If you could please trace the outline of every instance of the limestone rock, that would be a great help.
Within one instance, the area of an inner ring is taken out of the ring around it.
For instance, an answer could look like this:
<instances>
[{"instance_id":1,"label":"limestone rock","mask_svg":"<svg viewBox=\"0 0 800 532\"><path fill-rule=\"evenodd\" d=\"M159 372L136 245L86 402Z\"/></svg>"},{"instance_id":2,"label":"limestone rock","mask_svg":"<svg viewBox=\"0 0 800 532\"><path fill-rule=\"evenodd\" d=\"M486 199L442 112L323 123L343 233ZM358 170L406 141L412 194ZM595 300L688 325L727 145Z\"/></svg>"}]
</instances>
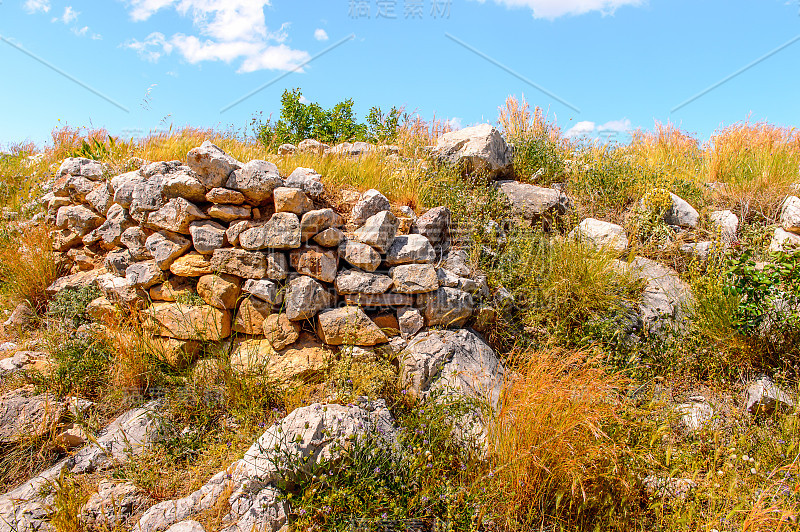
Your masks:
<instances>
[{"instance_id":1,"label":"limestone rock","mask_svg":"<svg viewBox=\"0 0 800 532\"><path fill-rule=\"evenodd\" d=\"M289 257L291 266L299 273L328 283L333 282L337 275L338 261L338 255L337 250L327 249L312 245L307 245L290 252Z\"/></svg>"},{"instance_id":2,"label":"limestone rock","mask_svg":"<svg viewBox=\"0 0 800 532\"><path fill-rule=\"evenodd\" d=\"M64 410L64 405L58 401L57 397L47 393L35 395L32 388L21 388L0 396L0 444L4 445L16 443L26 438L36 438L45 435L59 420Z\"/></svg>"},{"instance_id":3,"label":"limestone rock","mask_svg":"<svg viewBox=\"0 0 800 532\"><path fill-rule=\"evenodd\" d=\"M150 299L157 301L164 301L173 302L194 293L194 286L192 282L185 277L172 277L162 283L151 287L149 291Z\"/></svg>"},{"instance_id":4,"label":"limestone rock","mask_svg":"<svg viewBox=\"0 0 800 532\"><path fill-rule=\"evenodd\" d=\"M414 263L433 263L436 259L436 253L428 238L420 234L412 234L408 235L402 235L395 237L386 254L386 263L390 266Z\"/></svg>"},{"instance_id":5,"label":"limestone rock","mask_svg":"<svg viewBox=\"0 0 800 532\"><path fill-rule=\"evenodd\" d=\"M241 220L231 223L226 232L226 237L229 244L233 246L239 245L239 238L242 232L258 225L257 223L250 220Z\"/></svg>"},{"instance_id":6,"label":"limestone rock","mask_svg":"<svg viewBox=\"0 0 800 532\"><path fill-rule=\"evenodd\" d=\"M231 335L231 318L230 313L211 306L192 306L180 303L155 303L143 312L149 320L148 325L156 334L182 340L218 341Z\"/></svg>"},{"instance_id":7,"label":"limestone rock","mask_svg":"<svg viewBox=\"0 0 800 532\"><path fill-rule=\"evenodd\" d=\"M254 160L245 164L239 169L232 173L227 182L226 187L241 192L249 202L255 205L261 205L272 197L274 189L282 185L282 180L279 174L277 166L270 162L261 160Z\"/></svg>"},{"instance_id":8,"label":"limestone rock","mask_svg":"<svg viewBox=\"0 0 800 532\"><path fill-rule=\"evenodd\" d=\"M233 326L233 331L249 335L259 335L263 334L263 321L272 314L272 304L254 297L247 297L241 303L235 316Z\"/></svg>"},{"instance_id":9,"label":"limestone rock","mask_svg":"<svg viewBox=\"0 0 800 532\"><path fill-rule=\"evenodd\" d=\"M113 196L111 193L107 184L101 184L86 196L86 202L97 212L102 216L106 216L106 214L113 203Z\"/></svg>"},{"instance_id":10,"label":"limestone rock","mask_svg":"<svg viewBox=\"0 0 800 532\"><path fill-rule=\"evenodd\" d=\"M714 411L703 396L694 396L689 398L689 402L679 404L676 408L677 413L681 416L680 421L681 425L690 432L697 432L713 419Z\"/></svg>"},{"instance_id":11,"label":"limestone rock","mask_svg":"<svg viewBox=\"0 0 800 532\"><path fill-rule=\"evenodd\" d=\"M385 253L394 241L399 222L395 216L389 211L383 211L368 218L362 226L355 231L354 235L354 239L375 248L380 253Z\"/></svg>"},{"instance_id":12,"label":"limestone rock","mask_svg":"<svg viewBox=\"0 0 800 532\"><path fill-rule=\"evenodd\" d=\"M431 264L409 264L394 267L391 272L395 292L403 294L419 294L434 291L439 288L439 283L436 268Z\"/></svg>"},{"instance_id":13,"label":"limestone rock","mask_svg":"<svg viewBox=\"0 0 800 532\"><path fill-rule=\"evenodd\" d=\"M107 254L104 260L104 265L108 271L118 276L126 276L126 272L128 267L135 263L135 261L128 250L116 250L118 251L113 251Z\"/></svg>"},{"instance_id":14,"label":"limestone rock","mask_svg":"<svg viewBox=\"0 0 800 532\"><path fill-rule=\"evenodd\" d=\"M343 220L336 212L329 208L326 209L312 210L303 214L300 224L301 234L301 240L305 242L320 233L330 228L337 228L343 226ZM335 243L326 247L333 247L337 246L339 242Z\"/></svg>"},{"instance_id":15,"label":"limestone rock","mask_svg":"<svg viewBox=\"0 0 800 532\"><path fill-rule=\"evenodd\" d=\"M225 185L231 173L242 167L241 163L210 142L206 140L200 147L194 148L187 153L187 164L193 171L197 173L199 179L206 189L211 189Z\"/></svg>"},{"instance_id":16,"label":"limestone rock","mask_svg":"<svg viewBox=\"0 0 800 532\"><path fill-rule=\"evenodd\" d=\"M419 309L411 307L404 307L397 310L397 316L400 333L406 338L413 336L424 327L424 317Z\"/></svg>"},{"instance_id":17,"label":"limestone rock","mask_svg":"<svg viewBox=\"0 0 800 532\"><path fill-rule=\"evenodd\" d=\"M280 305L282 301L282 294L280 288L277 283L266 279L261 279L257 280L253 279L248 279L244 284L242 290L243 292L254 296L274 306Z\"/></svg>"},{"instance_id":18,"label":"limestone rock","mask_svg":"<svg viewBox=\"0 0 800 532\"><path fill-rule=\"evenodd\" d=\"M358 227L365 223L367 219L383 211L387 211L391 209L391 205L388 199L378 191L374 189L370 189L363 194L353 208L351 212L351 222Z\"/></svg>"},{"instance_id":19,"label":"limestone rock","mask_svg":"<svg viewBox=\"0 0 800 532\"><path fill-rule=\"evenodd\" d=\"M451 215L449 208L443 206L439 206L431 209L417 219L416 224L419 234L424 236L434 245L440 244L448 239L450 231Z\"/></svg>"},{"instance_id":20,"label":"limestone rock","mask_svg":"<svg viewBox=\"0 0 800 532\"><path fill-rule=\"evenodd\" d=\"M176 259L169 265L169 271L176 276L185 277L197 277L212 273L213 269L211 262L212 258L193 251Z\"/></svg>"},{"instance_id":21,"label":"limestone rock","mask_svg":"<svg viewBox=\"0 0 800 532\"><path fill-rule=\"evenodd\" d=\"M533 223L540 220L551 221L556 217L565 214L570 206L570 201L564 193L554 188L545 188L515 181L499 181L498 185L500 192L507 200L511 207L513 213L527 222Z\"/></svg>"},{"instance_id":22,"label":"limestone rock","mask_svg":"<svg viewBox=\"0 0 800 532\"><path fill-rule=\"evenodd\" d=\"M639 312L647 332L652 335L660 335L668 328L675 326L683 327L688 307L692 299L691 289L685 282L681 280L677 272L654 261L641 257L636 257L625 269L629 269L632 275L646 282L645 290L639 305Z\"/></svg>"},{"instance_id":23,"label":"limestone rock","mask_svg":"<svg viewBox=\"0 0 800 532\"><path fill-rule=\"evenodd\" d=\"M376 250L369 245L354 241L347 240L339 246L339 256L354 266L369 272L373 272L377 269L381 262L381 256Z\"/></svg>"},{"instance_id":24,"label":"limestone rock","mask_svg":"<svg viewBox=\"0 0 800 532\"><path fill-rule=\"evenodd\" d=\"M200 181L193 172L186 169L165 176L162 182L161 193L165 199L179 198L183 198L191 202L196 202L201 203L206 201L206 188Z\"/></svg>"},{"instance_id":25,"label":"limestone rock","mask_svg":"<svg viewBox=\"0 0 800 532\"><path fill-rule=\"evenodd\" d=\"M473 313L474 305L472 295L467 292L453 288L441 287L439 289L428 293L421 294L417 297L417 301L424 313L427 325L432 326L458 327L463 325Z\"/></svg>"},{"instance_id":26,"label":"limestone rock","mask_svg":"<svg viewBox=\"0 0 800 532\"><path fill-rule=\"evenodd\" d=\"M312 238L314 242L324 247L338 247L345 238L344 234L340 229L332 227L324 230Z\"/></svg>"},{"instance_id":27,"label":"limestone rock","mask_svg":"<svg viewBox=\"0 0 800 532\"><path fill-rule=\"evenodd\" d=\"M274 349L279 351L296 342L300 335L301 328L299 323L291 321L284 312L279 314L272 314L267 317L262 324L262 330L265 337L271 344Z\"/></svg>"},{"instance_id":28,"label":"limestone rock","mask_svg":"<svg viewBox=\"0 0 800 532\"><path fill-rule=\"evenodd\" d=\"M137 226L132 226L124 230L121 234L119 240L119 244L127 248L134 260L146 260L152 258L152 256L146 247L147 233Z\"/></svg>"},{"instance_id":29,"label":"limestone rock","mask_svg":"<svg viewBox=\"0 0 800 532\"><path fill-rule=\"evenodd\" d=\"M285 307L287 316L290 320L294 321L313 318L320 310L330 307L333 303L333 296L317 281L310 277L301 275L290 280L287 287L285 299Z\"/></svg>"},{"instance_id":30,"label":"limestone rock","mask_svg":"<svg viewBox=\"0 0 800 532\"><path fill-rule=\"evenodd\" d=\"M347 294L382 294L388 291L392 287L393 281L389 276L364 272L360 270L343 270L337 274L334 285L338 294L342 295Z\"/></svg>"},{"instance_id":31,"label":"limestone rock","mask_svg":"<svg viewBox=\"0 0 800 532\"><path fill-rule=\"evenodd\" d=\"M158 266L163 270L169 269L173 262L191 248L191 241L183 236L167 231L160 231L149 236L144 245L153 258Z\"/></svg>"},{"instance_id":32,"label":"limestone rock","mask_svg":"<svg viewBox=\"0 0 800 532\"><path fill-rule=\"evenodd\" d=\"M244 248L250 250L273 249L286 250L300 248L301 242L300 221L294 213L279 212L272 215L268 222L253 227L242 232L239 237L240 245Z\"/></svg>"},{"instance_id":33,"label":"limestone rock","mask_svg":"<svg viewBox=\"0 0 800 532\"><path fill-rule=\"evenodd\" d=\"M122 236L124 232L136 226L136 223L130 216L128 211L119 205L114 203L108 210L106 214L107 218L96 230L97 235L103 243L109 246L118 246L122 244Z\"/></svg>"},{"instance_id":34,"label":"limestone rock","mask_svg":"<svg viewBox=\"0 0 800 532\"><path fill-rule=\"evenodd\" d=\"M401 307L413 305L414 299L412 295L406 294L389 293L381 294L362 294L348 294L344 296L344 300L347 305L351 305L365 307Z\"/></svg>"},{"instance_id":35,"label":"limestone rock","mask_svg":"<svg viewBox=\"0 0 800 532\"><path fill-rule=\"evenodd\" d=\"M507 144L498 130L489 124L481 124L445 134L438 138L437 144L433 151L434 155L447 163L461 166L465 172L471 173L484 174L492 178L498 178L513 174L513 150Z\"/></svg>"},{"instance_id":36,"label":"limestone rock","mask_svg":"<svg viewBox=\"0 0 800 532\"><path fill-rule=\"evenodd\" d=\"M289 155L293 155L297 151L297 147L295 145L288 143L284 143L278 147L277 153L282 156Z\"/></svg>"},{"instance_id":37,"label":"limestone rock","mask_svg":"<svg viewBox=\"0 0 800 532\"><path fill-rule=\"evenodd\" d=\"M226 310L234 309L241 292L241 279L235 276L226 274L208 274L199 278L197 286L197 293L210 306Z\"/></svg>"},{"instance_id":38,"label":"limestone rock","mask_svg":"<svg viewBox=\"0 0 800 532\"><path fill-rule=\"evenodd\" d=\"M226 235L226 228L216 222L208 220L204 220L191 223L189 229L194 248L198 253L205 254L212 254L215 249L221 248L225 245Z\"/></svg>"},{"instance_id":39,"label":"limestone rock","mask_svg":"<svg viewBox=\"0 0 800 532\"><path fill-rule=\"evenodd\" d=\"M244 195L240 192L226 188L219 187L212 189L206 193L205 198L209 203L241 205L245 200Z\"/></svg>"},{"instance_id":40,"label":"limestone rock","mask_svg":"<svg viewBox=\"0 0 800 532\"><path fill-rule=\"evenodd\" d=\"M434 330L418 334L409 343L399 356L401 363L401 379L414 395L421 398L436 390L442 390L462 394L467 397L484 399L495 408L498 406L506 374L506 370L490 346L478 334L466 329L461 329L456 331Z\"/></svg>"},{"instance_id":41,"label":"limestone rock","mask_svg":"<svg viewBox=\"0 0 800 532\"><path fill-rule=\"evenodd\" d=\"M786 231L779 227L776 227L769 249L770 252L786 252L793 251L800 248L800 236Z\"/></svg>"},{"instance_id":42,"label":"limestone rock","mask_svg":"<svg viewBox=\"0 0 800 532\"><path fill-rule=\"evenodd\" d=\"M161 269L154 260L135 263L129 266L126 270L126 278L130 284L137 288L147 289L163 281L163 273Z\"/></svg>"},{"instance_id":43,"label":"limestone rock","mask_svg":"<svg viewBox=\"0 0 800 532\"><path fill-rule=\"evenodd\" d=\"M297 167L287 178L284 185L286 187L296 188L301 190L310 197L316 199L320 199L324 193L324 188L320 174L309 168Z\"/></svg>"},{"instance_id":44,"label":"limestone rock","mask_svg":"<svg viewBox=\"0 0 800 532\"><path fill-rule=\"evenodd\" d=\"M710 221L718 230L723 241L729 243L735 240L739 224L739 219L731 210L722 210L720 211L713 211L709 216Z\"/></svg>"},{"instance_id":45,"label":"limestone rock","mask_svg":"<svg viewBox=\"0 0 800 532\"><path fill-rule=\"evenodd\" d=\"M208 210L208 216L222 221L228 223L238 220L250 218L251 214L251 208L246 205L236 205L214 204Z\"/></svg>"},{"instance_id":46,"label":"limestone rock","mask_svg":"<svg viewBox=\"0 0 800 532\"><path fill-rule=\"evenodd\" d=\"M388 338L381 330L359 307L353 306L321 311L318 315L318 334L322 341L329 345L346 345L370 346L388 342Z\"/></svg>"},{"instance_id":47,"label":"limestone rock","mask_svg":"<svg viewBox=\"0 0 800 532\"><path fill-rule=\"evenodd\" d=\"M297 148L299 152L304 153L313 153L321 156L324 152L330 148L330 146L314 139L305 139L298 144Z\"/></svg>"},{"instance_id":48,"label":"limestone rock","mask_svg":"<svg viewBox=\"0 0 800 532\"><path fill-rule=\"evenodd\" d=\"M211 259L211 267L212 271L236 275L243 278L250 279L262 279L267 275L268 267L268 260L266 254L258 251L249 251L233 248L222 248L214 250Z\"/></svg>"},{"instance_id":49,"label":"limestone rock","mask_svg":"<svg viewBox=\"0 0 800 532\"><path fill-rule=\"evenodd\" d=\"M699 220L699 213L687 202L671 192L670 197L672 201L672 206L665 214L664 219L665 223L691 229L697 227Z\"/></svg>"},{"instance_id":50,"label":"limestone rock","mask_svg":"<svg viewBox=\"0 0 800 532\"><path fill-rule=\"evenodd\" d=\"M749 385L746 391L747 407L747 411L752 414L764 414L769 415L777 411L784 413L791 412L795 405L794 401L790 395L781 389L768 377L764 376Z\"/></svg>"},{"instance_id":51,"label":"limestone rock","mask_svg":"<svg viewBox=\"0 0 800 532\"><path fill-rule=\"evenodd\" d=\"M190 234L189 229L191 222L198 220L203 220L208 218L196 205L183 198L172 198L164 206L157 210L150 213L147 218L147 224L156 228L188 235Z\"/></svg>"},{"instance_id":52,"label":"limestone rock","mask_svg":"<svg viewBox=\"0 0 800 532\"><path fill-rule=\"evenodd\" d=\"M615 253L622 253L627 249L628 243L628 239L623 227L619 225L591 218L583 220L578 226L569 233L569 237L578 241L586 243L594 247L602 248Z\"/></svg>"},{"instance_id":53,"label":"limestone rock","mask_svg":"<svg viewBox=\"0 0 800 532\"><path fill-rule=\"evenodd\" d=\"M313 203L303 191L295 188L287 187L279 187L274 190L273 194L275 207L276 212L288 212L293 213L299 216L309 211L313 210Z\"/></svg>"},{"instance_id":54,"label":"limestone rock","mask_svg":"<svg viewBox=\"0 0 800 532\"><path fill-rule=\"evenodd\" d=\"M61 176L69 175L74 176L81 176L94 181L100 181L103 177L105 168L103 164L97 161L85 158L73 157L69 157L64 159L56 175Z\"/></svg>"},{"instance_id":55,"label":"limestone rock","mask_svg":"<svg viewBox=\"0 0 800 532\"><path fill-rule=\"evenodd\" d=\"M782 229L789 233L800 234L800 199L796 196L788 196L781 205L780 220Z\"/></svg>"},{"instance_id":56,"label":"limestone rock","mask_svg":"<svg viewBox=\"0 0 800 532\"><path fill-rule=\"evenodd\" d=\"M105 219L89 209L81 205L72 205L61 207L58 211L56 221L56 226L60 228L67 228L82 237L91 231L101 226Z\"/></svg>"},{"instance_id":57,"label":"limestone rock","mask_svg":"<svg viewBox=\"0 0 800 532\"><path fill-rule=\"evenodd\" d=\"M123 525L131 515L143 509L150 501L149 497L144 493L132 482L116 483L106 480L101 480L98 489L81 509L80 513L82 522L93 528L113 527Z\"/></svg>"},{"instance_id":58,"label":"limestone rock","mask_svg":"<svg viewBox=\"0 0 800 532\"><path fill-rule=\"evenodd\" d=\"M59 252L65 252L73 248L83 245L82 237L76 233L68 229L61 229L50 232L50 236L52 243L53 250Z\"/></svg>"},{"instance_id":59,"label":"limestone rock","mask_svg":"<svg viewBox=\"0 0 800 532\"><path fill-rule=\"evenodd\" d=\"M104 296L101 296L90 302L86 310L88 316L97 321L103 321L107 319L114 319L117 311L115 306L109 299Z\"/></svg>"},{"instance_id":60,"label":"limestone rock","mask_svg":"<svg viewBox=\"0 0 800 532\"><path fill-rule=\"evenodd\" d=\"M118 204L124 208L128 209L131 205L133 201L133 194L137 184L146 180L146 177L142 175L138 170L126 173L114 177L110 182L110 186L113 193L113 199L114 203Z\"/></svg>"}]
</instances>

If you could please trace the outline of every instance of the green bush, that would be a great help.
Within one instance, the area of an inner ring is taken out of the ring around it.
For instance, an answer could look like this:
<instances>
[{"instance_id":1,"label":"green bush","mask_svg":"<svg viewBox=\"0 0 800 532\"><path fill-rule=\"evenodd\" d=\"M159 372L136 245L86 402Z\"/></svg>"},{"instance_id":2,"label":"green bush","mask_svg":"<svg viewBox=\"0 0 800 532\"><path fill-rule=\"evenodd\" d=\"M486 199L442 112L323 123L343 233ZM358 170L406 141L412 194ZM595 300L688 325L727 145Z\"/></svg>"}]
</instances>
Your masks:
<instances>
[{"instance_id":1,"label":"green bush","mask_svg":"<svg viewBox=\"0 0 800 532\"><path fill-rule=\"evenodd\" d=\"M87 313L88 304L95 299L101 296L100 290L95 286L78 288L68 288L60 291L56 295L49 303L47 311L47 317L52 320L64 324L67 328L76 329L82 325L90 322L91 320Z\"/></svg>"},{"instance_id":2,"label":"green bush","mask_svg":"<svg viewBox=\"0 0 800 532\"><path fill-rule=\"evenodd\" d=\"M110 379L109 371L113 356L110 347L93 339L75 338L65 342L52 352L52 357L55 362L55 367L48 376L46 384L60 396L75 395L95 399L102 395L103 390L107 387Z\"/></svg>"},{"instance_id":3,"label":"green bush","mask_svg":"<svg viewBox=\"0 0 800 532\"><path fill-rule=\"evenodd\" d=\"M399 110L395 107L385 116L380 108L373 107L367 117L367 123L359 123L353 110L354 102L351 98L340 102L330 109L325 109L317 103L302 103L302 91L298 88L291 91L287 90L282 94L280 117L276 122L269 120L264 123L257 119L253 119L253 128L258 141L269 149L274 149L285 143L297 144L305 139L311 138L324 143L333 144L349 141L393 142L396 138L401 115Z\"/></svg>"}]
</instances>

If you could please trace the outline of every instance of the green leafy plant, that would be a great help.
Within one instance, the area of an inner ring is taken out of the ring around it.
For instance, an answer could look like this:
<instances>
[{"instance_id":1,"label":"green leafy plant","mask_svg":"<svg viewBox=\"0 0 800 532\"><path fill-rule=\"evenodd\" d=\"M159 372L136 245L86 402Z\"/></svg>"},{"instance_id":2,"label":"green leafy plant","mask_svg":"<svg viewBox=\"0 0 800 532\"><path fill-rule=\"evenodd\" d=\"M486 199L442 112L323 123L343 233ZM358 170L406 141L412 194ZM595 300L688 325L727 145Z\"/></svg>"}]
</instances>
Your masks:
<instances>
[{"instance_id":1,"label":"green leafy plant","mask_svg":"<svg viewBox=\"0 0 800 532\"><path fill-rule=\"evenodd\" d=\"M102 142L97 138L82 139L80 147L71 150L68 156L85 158L95 160L102 160L110 158L116 142L114 138L107 134L107 145L105 141Z\"/></svg>"},{"instance_id":2,"label":"green leafy plant","mask_svg":"<svg viewBox=\"0 0 800 532\"><path fill-rule=\"evenodd\" d=\"M82 325L90 322L91 320L87 313L87 307L89 303L101 295L100 291L95 285L90 287L74 288L68 288L60 291L56 295L49 303L46 315L49 319L60 323L72 329L76 329Z\"/></svg>"},{"instance_id":3,"label":"green leafy plant","mask_svg":"<svg viewBox=\"0 0 800 532\"><path fill-rule=\"evenodd\" d=\"M793 253L779 252L771 254L771 261L759 266L753 258L753 251L748 249L738 258L731 261L728 273L729 284L727 289L728 293L738 296L740 300L737 310L737 328L744 334L752 335L758 333L762 326L767 325L771 328L785 331L797 328L800 317L800 258Z\"/></svg>"},{"instance_id":4,"label":"green leafy plant","mask_svg":"<svg viewBox=\"0 0 800 532\"><path fill-rule=\"evenodd\" d=\"M100 396L104 388L108 386L110 379L109 370L113 360L113 354L108 346L94 339L75 338L65 342L52 352L52 357L56 363L54 369L44 377L44 384L61 396L76 395L94 399Z\"/></svg>"}]
</instances>

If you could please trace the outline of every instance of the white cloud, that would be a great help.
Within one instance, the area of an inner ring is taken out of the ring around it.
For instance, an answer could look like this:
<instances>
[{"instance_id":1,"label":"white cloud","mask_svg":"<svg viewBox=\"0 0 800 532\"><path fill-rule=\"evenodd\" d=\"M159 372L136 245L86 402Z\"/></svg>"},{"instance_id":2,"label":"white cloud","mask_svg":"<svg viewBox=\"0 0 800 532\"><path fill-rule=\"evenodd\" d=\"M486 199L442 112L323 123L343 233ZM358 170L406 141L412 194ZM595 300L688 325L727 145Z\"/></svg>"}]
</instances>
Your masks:
<instances>
[{"instance_id":1,"label":"white cloud","mask_svg":"<svg viewBox=\"0 0 800 532\"><path fill-rule=\"evenodd\" d=\"M68 24L77 20L79 12L75 11L71 6L67 6L65 9L63 14L60 20L65 24Z\"/></svg>"},{"instance_id":2,"label":"white cloud","mask_svg":"<svg viewBox=\"0 0 800 532\"><path fill-rule=\"evenodd\" d=\"M163 9L173 9L180 15L191 19L198 35L178 33L168 37L159 32L152 33L143 41L131 40L125 46L136 51L147 60L156 61L164 54L169 54L174 50L190 63L206 61L222 61L230 63L241 59L238 72L251 72L264 69L289 70L296 68L311 57L307 52L293 49L284 43L288 38L289 23L283 23L277 31L270 31L267 26L264 8L270 6L270 0L127 0L133 21L143 21L149 19L156 12Z\"/></svg>"},{"instance_id":3,"label":"white cloud","mask_svg":"<svg viewBox=\"0 0 800 532\"><path fill-rule=\"evenodd\" d=\"M320 28L319 28L315 30L314 34L314 38L318 41L326 41L330 38L329 37L327 33L324 29Z\"/></svg>"},{"instance_id":4,"label":"white cloud","mask_svg":"<svg viewBox=\"0 0 800 532\"><path fill-rule=\"evenodd\" d=\"M81 28L75 27L71 30L74 34L80 37L86 36L89 30L88 26L85 26Z\"/></svg>"},{"instance_id":5,"label":"white cloud","mask_svg":"<svg viewBox=\"0 0 800 532\"><path fill-rule=\"evenodd\" d=\"M172 50L172 45L166 39L164 34L159 32L153 32L146 37L144 41L139 41L133 40L126 43L123 46L136 51L139 56L144 59L151 62L156 62L164 53L169 54Z\"/></svg>"},{"instance_id":6,"label":"white cloud","mask_svg":"<svg viewBox=\"0 0 800 532\"><path fill-rule=\"evenodd\" d=\"M597 137L607 140L617 139L622 135L626 134L632 130L632 122L626 118L609 121L603 124L599 125L591 121L582 121L577 123L564 134L565 138L588 137L594 138Z\"/></svg>"},{"instance_id":7,"label":"white cloud","mask_svg":"<svg viewBox=\"0 0 800 532\"><path fill-rule=\"evenodd\" d=\"M49 0L25 0L24 8L27 12L32 13L41 12L46 13L50 11L51 7Z\"/></svg>"},{"instance_id":8,"label":"white cloud","mask_svg":"<svg viewBox=\"0 0 800 532\"><path fill-rule=\"evenodd\" d=\"M599 11L604 14L611 14L620 7L628 5L635 6L643 4L645 0L495 0L493 1L513 8L526 7L532 9L535 18L552 19L568 15L579 15L594 11ZM477 0L483 3L487 0Z\"/></svg>"},{"instance_id":9,"label":"white cloud","mask_svg":"<svg viewBox=\"0 0 800 532\"><path fill-rule=\"evenodd\" d=\"M567 138L571 138L583 136L590 136L595 133L596 125L594 122L588 121L582 121L577 123L571 128L565 132L564 136Z\"/></svg>"}]
</instances>

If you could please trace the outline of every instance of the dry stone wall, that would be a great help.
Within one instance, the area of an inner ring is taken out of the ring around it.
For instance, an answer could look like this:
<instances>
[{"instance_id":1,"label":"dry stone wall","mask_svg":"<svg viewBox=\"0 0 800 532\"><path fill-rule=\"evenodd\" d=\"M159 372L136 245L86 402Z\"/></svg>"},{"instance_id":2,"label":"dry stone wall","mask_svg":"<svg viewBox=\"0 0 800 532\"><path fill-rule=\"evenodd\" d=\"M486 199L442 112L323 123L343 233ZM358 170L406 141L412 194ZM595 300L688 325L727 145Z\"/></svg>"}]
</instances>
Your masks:
<instances>
[{"instance_id":1,"label":"dry stone wall","mask_svg":"<svg viewBox=\"0 0 800 532\"><path fill-rule=\"evenodd\" d=\"M274 163L261 160L240 162L209 142L188 152L186 161L152 162L136 170L108 178L105 166L86 159L68 158L62 163L53 191L45 198L49 216L58 229L52 233L54 247L72 267L71 275L61 278L47 290L51 295L64 288L96 283L105 295L89 307L99 316L116 302L138 307L151 334L180 342L219 341L236 334L266 339L274 349L286 348L298 339L303 326L327 344L371 346L386 343L396 336L408 338L426 327L462 327L470 320L480 299L488 293L486 279L469 268L465 253L449 252L450 212L439 206L417 218L407 209L393 209L388 199L376 189L367 191L345 208L329 206L320 174L302 167L283 177Z\"/></svg>"}]
</instances>

